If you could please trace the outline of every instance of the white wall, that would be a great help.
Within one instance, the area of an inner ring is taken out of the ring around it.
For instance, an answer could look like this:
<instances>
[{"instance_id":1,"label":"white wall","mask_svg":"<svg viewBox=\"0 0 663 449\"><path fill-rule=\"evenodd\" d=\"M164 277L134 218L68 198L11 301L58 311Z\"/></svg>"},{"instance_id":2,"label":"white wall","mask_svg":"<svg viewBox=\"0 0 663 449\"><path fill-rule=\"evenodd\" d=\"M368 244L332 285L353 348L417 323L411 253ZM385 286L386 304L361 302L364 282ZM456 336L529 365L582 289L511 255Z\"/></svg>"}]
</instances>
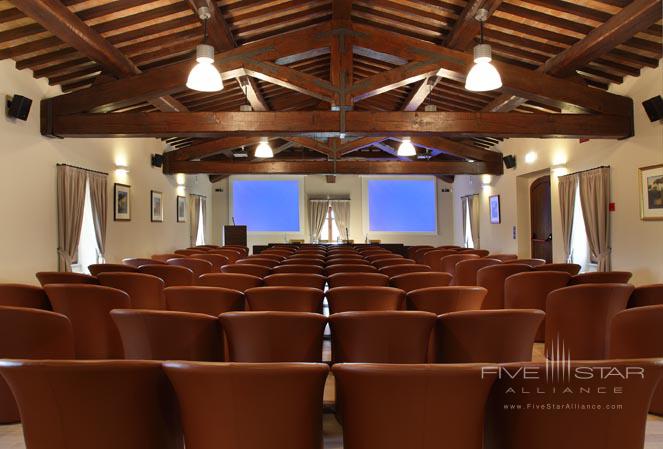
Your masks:
<instances>
[{"instance_id":1,"label":"white wall","mask_svg":"<svg viewBox=\"0 0 663 449\"><path fill-rule=\"evenodd\" d=\"M27 122L10 119L3 114L0 120L0 166L4 170L0 179L0 190L3 194L0 240L0 282L22 282L35 283L34 272L57 269L56 163L64 163L109 173L108 184L108 222L106 259L110 262L117 262L126 257L148 256L152 254L189 246L189 223L176 223L176 177L163 175L161 170L150 166L150 153L162 153L165 144L156 139L54 139L42 137L39 131L39 100L59 94L59 90L49 86L45 80L35 80L29 70L17 71L12 60L0 61L1 96L20 94L33 99L32 108ZM128 184L132 187L132 220L128 222L113 222L113 182ZM164 223L150 223L150 190L162 191L164 204ZM188 176L185 193L197 193L211 198L211 185L206 176ZM128 164L130 172L125 178L114 175L115 164L122 160ZM208 200L207 236L211 235L213 201Z\"/></svg>"},{"instance_id":2,"label":"white wall","mask_svg":"<svg viewBox=\"0 0 663 449\"><path fill-rule=\"evenodd\" d=\"M354 175L336 175L336 183L328 184L324 175L309 175L301 177L304 189L305 208L309 197L323 198L328 195L332 197L349 197L351 202L351 211L349 233L351 239L358 243L364 242L366 237L365 232L368 226L363 217L364 201L362 176ZM437 245L448 244L453 241L453 223L452 192L442 192L442 189L450 189L452 186L436 179L438 219L438 231L436 235L425 235L413 233L378 233L372 232L368 234L369 239L380 239L384 243L404 243L408 245L426 244ZM214 189L223 189L223 193L215 192L213 196L214 200L214 237L216 242L220 242L223 225L229 223L231 219L229 211L229 184L231 177L214 184ZM308 215L305 209L302 232L298 233L272 233L249 234L248 242L250 246L271 243L280 243L287 239L304 239L309 242Z\"/></svg>"},{"instance_id":3,"label":"white wall","mask_svg":"<svg viewBox=\"0 0 663 449\"><path fill-rule=\"evenodd\" d=\"M495 252L519 253L518 238L514 239L512 233L513 226L517 226L517 232L529 234L528 226L523 226L522 216L519 222L516 206L518 202L518 186L523 185L522 180L535 172L548 169L559 163L565 163L566 170L555 170L551 178L553 224L553 253L555 262L564 258L560 237L560 217L558 200L557 175L564 174L606 165L611 166L611 201L615 203L615 212L611 212L612 240L612 265L614 270L628 270L634 273L632 280L635 284L663 282L663 221L640 221L638 181L638 167L663 163L663 123L650 123L641 105L642 101L661 94L663 83L663 71L660 67L656 69L643 69L639 78L627 77L622 85L613 86L611 92L632 97L634 101L635 121L635 136L625 140L593 140L583 143L573 139L508 139L496 148L504 154L515 154L517 158L517 168L508 170L500 177L494 177L490 186L482 189L480 176L458 176L454 185L454 209L460 211L460 196L470 193L480 193L481 201L480 228L481 246ZM495 194L501 195L502 223L498 225L490 224L488 212L488 197ZM454 225L456 232L456 242L462 242L462 220L457 213ZM535 152L539 158L532 164L525 163L525 154L531 151ZM520 257L527 257L526 245L520 244Z\"/></svg>"}]
</instances>

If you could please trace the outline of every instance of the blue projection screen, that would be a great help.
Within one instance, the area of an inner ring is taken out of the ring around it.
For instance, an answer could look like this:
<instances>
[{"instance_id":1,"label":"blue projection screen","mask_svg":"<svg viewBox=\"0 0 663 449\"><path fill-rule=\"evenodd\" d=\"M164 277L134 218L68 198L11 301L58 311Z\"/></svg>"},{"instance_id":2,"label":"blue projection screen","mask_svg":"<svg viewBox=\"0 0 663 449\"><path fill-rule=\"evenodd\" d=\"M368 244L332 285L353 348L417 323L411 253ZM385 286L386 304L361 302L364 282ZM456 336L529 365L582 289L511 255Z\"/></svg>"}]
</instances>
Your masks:
<instances>
[{"instance_id":1,"label":"blue projection screen","mask_svg":"<svg viewBox=\"0 0 663 449\"><path fill-rule=\"evenodd\" d=\"M369 231L376 232L417 232L436 233L436 193L434 180L409 179L399 180L374 180L368 179L368 199Z\"/></svg>"},{"instance_id":2,"label":"blue projection screen","mask_svg":"<svg viewBox=\"0 0 663 449\"><path fill-rule=\"evenodd\" d=\"M232 184L233 206L233 216L237 225L246 225L249 232L300 232L299 191L299 180L234 180Z\"/></svg>"}]
</instances>

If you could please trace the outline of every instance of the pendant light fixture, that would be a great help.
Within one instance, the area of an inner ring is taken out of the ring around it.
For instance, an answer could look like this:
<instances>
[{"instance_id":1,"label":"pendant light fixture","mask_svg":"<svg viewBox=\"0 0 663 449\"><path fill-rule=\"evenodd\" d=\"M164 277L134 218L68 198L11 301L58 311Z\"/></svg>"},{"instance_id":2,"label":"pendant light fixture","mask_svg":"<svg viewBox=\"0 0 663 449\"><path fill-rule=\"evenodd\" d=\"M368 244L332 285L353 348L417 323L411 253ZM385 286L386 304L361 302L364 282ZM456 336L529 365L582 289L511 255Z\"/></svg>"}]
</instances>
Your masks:
<instances>
[{"instance_id":1,"label":"pendant light fixture","mask_svg":"<svg viewBox=\"0 0 663 449\"><path fill-rule=\"evenodd\" d=\"M492 56L491 46L484 43L483 23L488 19L488 12L485 8L477 11L475 19L480 22L480 43L474 47L473 51L475 64L471 69L466 78L465 88L470 91L480 92L498 89L502 86L502 81L499 73L495 67L491 64Z\"/></svg>"},{"instance_id":2,"label":"pendant light fixture","mask_svg":"<svg viewBox=\"0 0 663 449\"><path fill-rule=\"evenodd\" d=\"M223 80L218 70L214 65L214 57L215 51L213 46L207 44L207 23L211 16L209 9L201 6L198 10L199 18L203 21L204 33L204 39L202 44L197 45L196 50L196 64L189 74L186 85L190 89L203 92L215 92L223 90Z\"/></svg>"},{"instance_id":3,"label":"pendant light fixture","mask_svg":"<svg viewBox=\"0 0 663 449\"><path fill-rule=\"evenodd\" d=\"M404 137L397 151L397 156L405 156L407 157L412 156L416 156L416 150L414 146L411 141L411 137Z\"/></svg>"},{"instance_id":4,"label":"pendant light fixture","mask_svg":"<svg viewBox=\"0 0 663 449\"><path fill-rule=\"evenodd\" d=\"M271 158L274 156L273 151L271 147L268 142L268 138L262 138L255 151L255 158Z\"/></svg>"}]
</instances>

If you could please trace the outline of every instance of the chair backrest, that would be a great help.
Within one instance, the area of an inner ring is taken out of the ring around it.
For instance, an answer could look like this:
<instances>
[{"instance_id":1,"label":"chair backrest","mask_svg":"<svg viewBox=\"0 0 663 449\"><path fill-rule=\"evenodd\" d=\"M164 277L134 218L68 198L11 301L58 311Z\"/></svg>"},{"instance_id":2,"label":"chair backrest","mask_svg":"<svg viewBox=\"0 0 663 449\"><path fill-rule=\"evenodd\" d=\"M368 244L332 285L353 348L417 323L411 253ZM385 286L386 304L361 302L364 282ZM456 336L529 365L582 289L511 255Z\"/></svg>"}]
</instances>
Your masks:
<instances>
[{"instance_id":1,"label":"chair backrest","mask_svg":"<svg viewBox=\"0 0 663 449\"><path fill-rule=\"evenodd\" d=\"M425 253L426 253L435 249L433 246L422 246L414 251L414 255L413 259L419 264L425 264L425 260L424 259Z\"/></svg>"},{"instance_id":2,"label":"chair backrest","mask_svg":"<svg viewBox=\"0 0 663 449\"><path fill-rule=\"evenodd\" d=\"M273 274L266 277L264 279L265 286L285 286L306 287L315 288L323 291L327 280L325 276L311 273L282 273L280 274Z\"/></svg>"},{"instance_id":3,"label":"chair backrest","mask_svg":"<svg viewBox=\"0 0 663 449\"><path fill-rule=\"evenodd\" d=\"M514 254L490 254L490 258L499 260L503 262L509 261L516 260L518 259L518 255Z\"/></svg>"},{"instance_id":4,"label":"chair backrest","mask_svg":"<svg viewBox=\"0 0 663 449\"><path fill-rule=\"evenodd\" d=\"M505 291L504 296L505 309L538 309L546 312L546 301L549 293L560 288L566 287L571 277L567 272L559 271L538 271L534 271L518 273L508 277L505 281L504 287ZM536 342L542 342L545 340L545 320L543 320L536 334Z\"/></svg>"},{"instance_id":5,"label":"chair backrest","mask_svg":"<svg viewBox=\"0 0 663 449\"><path fill-rule=\"evenodd\" d=\"M534 309L524 310L474 310L453 312L441 315L437 318L436 331L436 363L501 363L531 361L534 342L536 333L545 315L543 311Z\"/></svg>"},{"instance_id":6,"label":"chair backrest","mask_svg":"<svg viewBox=\"0 0 663 449\"><path fill-rule=\"evenodd\" d=\"M235 311L244 310L244 296L242 292L226 288L206 286L183 286L181 287L169 287L164 290L167 309L173 311L207 314L215 317L222 313L230 311Z\"/></svg>"},{"instance_id":7,"label":"chair backrest","mask_svg":"<svg viewBox=\"0 0 663 449\"><path fill-rule=\"evenodd\" d=\"M259 287L245 290L247 310L256 311L276 311L299 312L322 313L322 305L324 297L324 292L318 289L306 287L291 287L276 286L272 287Z\"/></svg>"},{"instance_id":8,"label":"chair backrest","mask_svg":"<svg viewBox=\"0 0 663 449\"><path fill-rule=\"evenodd\" d=\"M221 331L216 317L203 314L169 311L116 309L109 312L119 331L124 349L125 358L141 360L187 360L210 361L223 361L223 343Z\"/></svg>"},{"instance_id":9,"label":"chair backrest","mask_svg":"<svg viewBox=\"0 0 663 449\"><path fill-rule=\"evenodd\" d=\"M143 265L166 264L166 261L159 260L148 258L126 258L122 260L123 264L124 264L138 268Z\"/></svg>"},{"instance_id":10,"label":"chair backrest","mask_svg":"<svg viewBox=\"0 0 663 449\"><path fill-rule=\"evenodd\" d=\"M21 284L10 283L8 284L0 284L0 306L23 307L47 310L51 310L51 306L48 298L43 288L37 286Z\"/></svg>"},{"instance_id":11,"label":"chair backrest","mask_svg":"<svg viewBox=\"0 0 663 449\"><path fill-rule=\"evenodd\" d=\"M631 295L628 305L629 308L663 304L663 284L650 284L636 287Z\"/></svg>"},{"instance_id":12,"label":"chair backrest","mask_svg":"<svg viewBox=\"0 0 663 449\"><path fill-rule=\"evenodd\" d=\"M487 293L486 288L475 286L437 286L435 287L427 287L414 290L408 292L406 297L408 309L426 311L438 315L451 312L469 310L476 310L480 309Z\"/></svg>"},{"instance_id":13,"label":"chair backrest","mask_svg":"<svg viewBox=\"0 0 663 449\"><path fill-rule=\"evenodd\" d=\"M187 267L170 264L165 264L161 265L143 265L138 268L140 273L152 275L157 277L163 280L165 287L194 285L196 281L195 275L193 271Z\"/></svg>"},{"instance_id":14,"label":"chair backrest","mask_svg":"<svg viewBox=\"0 0 663 449\"><path fill-rule=\"evenodd\" d=\"M412 245L414 246L409 246L407 249L407 258L414 259L416 260L416 252L421 249L433 249L433 247L428 245Z\"/></svg>"},{"instance_id":15,"label":"chair backrest","mask_svg":"<svg viewBox=\"0 0 663 449\"><path fill-rule=\"evenodd\" d=\"M452 278L450 274L441 272L434 272L415 272L396 275L390 279L390 285L406 292L429 287L441 287L450 285Z\"/></svg>"},{"instance_id":16,"label":"chair backrest","mask_svg":"<svg viewBox=\"0 0 663 449\"><path fill-rule=\"evenodd\" d=\"M503 364L499 369L501 375L496 381L488 405L486 420L485 449L527 449L592 448L609 449L642 448L644 444L647 410L653 391L660 379L663 369L661 360L610 360L598 361ZM575 401L592 406L581 409L568 410L568 404ZM567 372L568 376L546 376L546 372L560 373ZM535 394L527 394L522 392L538 392ZM528 375L519 374L526 370ZM571 391L565 395L561 391ZM619 425L615 421L617 414ZM617 411L617 403L621 406Z\"/></svg>"},{"instance_id":17,"label":"chair backrest","mask_svg":"<svg viewBox=\"0 0 663 449\"><path fill-rule=\"evenodd\" d=\"M363 257L368 261L372 263L373 261L383 259L392 259L405 258L401 255L385 251L381 251L379 252L375 252L364 254Z\"/></svg>"},{"instance_id":18,"label":"chair backrest","mask_svg":"<svg viewBox=\"0 0 663 449\"><path fill-rule=\"evenodd\" d=\"M477 272L477 285L486 288L488 291L482 307L484 309L504 309L504 286L506 278L512 275L523 272L531 271L531 266L522 264L510 264L502 263L481 268Z\"/></svg>"},{"instance_id":19,"label":"chair backrest","mask_svg":"<svg viewBox=\"0 0 663 449\"><path fill-rule=\"evenodd\" d=\"M179 254L185 256L189 256L193 254L199 253L201 251L198 249L179 249L174 251L175 254Z\"/></svg>"},{"instance_id":20,"label":"chair backrest","mask_svg":"<svg viewBox=\"0 0 663 449\"><path fill-rule=\"evenodd\" d=\"M422 263L431 267L432 271L442 271L441 260L444 257L450 255L457 254L457 250L451 249L433 249L425 252L422 259Z\"/></svg>"},{"instance_id":21,"label":"chair backrest","mask_svg":"<svg viewBox=\"0 0 663 449\"><path fill-rule=\"evenodd\" d=\"M106 449L136 449L145 448L182 449L182 434L174 394L160 363L147 361L22 361L0 361L0 371L11 387L21 411L24 438L31 449L81 449L85 448Z\"/></svg>"},{"instance_id":22,"label":"chair backrest","mask_svg":"<svg viewBox=\"0 0 663 449\"><path fill-rule=\"evenodd\" d=\"M409 311L363 311L361 312L346 312L334 314L329 317L332 340L332 363L427 363L429 342L435 323L435 315L427 312Z\"/></svg>"},{"instance_id":23,"label":"chair backrest","mask_svg":"<svg viewBox=\"0 0 663 449\"><path fill-rule=\"evenodd\" d=\"M455 274L455 267L457 263L463 261L468 260L472 260L480 258L477 254L465 253L463 254L454 254L442 257L440 261L440 271L448 273L454 276Z\"/></svg>"},{"instance_id":24,"label":"chair backrest","mask_svg":"<svg viewBox=\"0 0 663 449\"><path fill-rule=\"evenodd\" d=\"M160 254L156 254L152 255L152 259L162 262L166 263L168 260L178 258L182 258L189 257L181 254L171 253L162 253Z\"/></svg>"},{"instance_id":25,"label":"chair backrest","mask_svg":"<svg viewBox=\"0 0 663 449\"><path fill-rule=\"evenodd\" d=\"M282 249L268 249L259 253L259 254L264 255L271 254L284 257L288 257L293 254L294 254L294 250Z\"/></svg>"},{"instance_id":26,"label":"chair backrest","mask_svg":"<svg viewBox=\"0 0 663 449\"><path fill-rule=\"evenodd\" d=\"M257 277L262 278L270 274L272 270L267 266L251 264L239 264L235 263L233 264L224 265L221 269L221 273L238 273L251 275Z\"/></svg>"},{"instance_id":27,"label":"chair backrest","mask_svg":"<svg viewBox=\"0 0 663 449\"><path fill-rule=\"evenodd\" d=\"M526 258L528 259L523 259L507 260L503 262L506 264L520 264L527 265L533 268L534 267L544 265L547 263L544 259L530 258Z\"/></svg>"},{"instance_id":28,"label":"chair backrest","mask_svg":"<svg viewBox=\"0 0 663 449\"><path fill-rule=\"evenodd\" d=\"M339 254L333 254L328 256L327 259L328 261L332 259L353 259L366 260L362 254L358 253L343 253Z\"/></svg>"},{"instance_id":29,"label":"chair backrest","mask_svg":"<svg viewBox=\"0 0 663 449\"><path fill-rule=\"evenodd\" d=\"M190 256L185 258L181 258L169 259L167 262L168 265L172 265L187 268L193 272L194 276L194 284L196 283L199 276L209 273L213 272L213 263L206 260L198 259Z\"/></svg>"},{"instance_id":30,"label":"chair backrest","mask_svg":"<svg viewBox=\"0 0 663 449\"><path fill-rule=\"evenodd\" d=\"M470 249L460 249L457 251L461 254L472 254L476 255L480 257L486 257L490 254L490 250L480 249L474 249L468 248Z\"/></svg>"},{"instance_id":31,"label":"chair backrest","mask_svg":"<svg viewBox=\"0 0 663 449\"><path fill-rule=\"evenodd\" d=\"M238 260L242 257L242 253L239 251L234 250L230 249L216 249L208 252L208 254L216 254L221 255L228 258L229 263L233 263L237 260Z\"/></svg>"},{"instance_id":32,"label":"chair backrest","mask_svg":"<svg viewBox=\"0 0 663 449\"><path fill-rule=\"evenodd\" d=\"M594 284L576 285L555 290L549 293L546 305L546 323L545 342L546 352L557 351L559 346L563 343L569 358L577 360L599 360L607 358L610 341L610 325L613 318L617 313L625 309L629 298L633 290L633 286L628 284Z\"/></svg>"},{"instance_id":33,"label":"chair backrest","mask_svg":"<svg viewBox=\"0 0 663 449\"><path fill-rule=\"evenodd\" d=\"M346 286L332 288L327 291L327 299L329 306L330 314L351 311L392 311L404 309L405 292L399 289L390 287L370 286Z\"/></svg>"},{"instance_id":34,"label":"chair backrest","mask_svg":"<svg viewBox=\"0 0 663 449\"><path fill-rule=\"evenodd\" d=\"M420 264L404 264L400 265L394 265L383 267L378 270L381 273L390 277L398 276L399 275L409 273L415 273L428 272L432 271L428 265Z\"/></svg>"},{"instance_id":35,"label":"chair backrest","mask_svg":"<svg viewBox=\"0 0 663 449\"><path fill-rule=\"evenodd\" d=\"M329 287L332 288L344 286L389 286L389 277L384 274L378 273L337 273L332 275L328 279Z\"/></svg>"},{"instance_id":36,"label":"chair backrest","mask_svg":"<svg viewBox=\"0 0 663 449\"><path fill-rule=\"evenodd\" d=\"M120 336L108 312L116 308L131 308L131 301L128 294L120 290L104 286L90 285L53 284L45 286L45 290L55 311L68 317L72 325L75 347L76 359L105 359L122 358L123 354Z\"/></svg>"},{"instance_id":37,"label":"chair backrest","mask_svg":"<svg viewBox=\"0 0 663 449\"><path fill-rule=\"evenodd\" d=\"M477 286L477 274L478 270L487 266L495 265L503 263L499 259L487 258L472 259L462 260L456 263L454 275L452 282L453 285L466 286Z\"/></svg>"},{"instance_id":38,"label":"chair backrest","mask_svg":"<svg viewBox=\"0 0 663 449\"><path fill-rule=\"evenodd\" d=\"M609 272L591 272L578 274L572 277L568 285L576 285L592 283L594 284L599 283L628 283L628 282L632 276L632 272L620 271L613 271Z\"/></svg>"},{"instance_id":39,"label":"chair backrest","mask_svg":"<svg viewBox=\"0 0 663 449\"><path fill-rule=\"evenodd\" d=\"M88 266L88 270L92 276L96 276L101 273L115 272L136 273L138 269L129 265L123 264L119 264L103 263L101 264L92 264Z\"/></svg>"},{"instance_id":40,"label":"chair backrest","mask_svg":"<svg viewBox=\"0 0 663 449\"><path fill-rule=\"evenodd\" d=\"M326 265L339 265L337 264L346 265L351 265L355 264L362 265L369 265L370 262L362 258L340 258L334 257L336 258L330 258L326 260Z\"/></svg>"},{"instance_id":41,"label":"chair backrest","mask_svg":"<svg viewBox=\"0 0 663 449\"><path fill-rule=\"evenodd\" d=\"M203 275L199 278L198 285L202 286L217 287L225 288L235 290L242 292L249 288L258 287L263 285L263 279L259 277L242 273L224 273L212 273Z\"/></svg>"},{"instance_id":42,"label":"chair backrest","mask_svg":"<svg viewBox=\"0 0 663 449\"><path fill-rule=\"evenodd\" d=\"M322 352L323 336L326 320L323 315L316 313L288 312L232 312L222 314L219 318L229 346L228 361L235 362L263 363L268 362L322 362Z\"/></svg>"},{"instance_id":43,"label":"chair backrest","mask_svg":"<svg viewBox=\"0 0 663 449\"><path fill-rule=\"evenodd\" d=\"M287 259L279 263L279 265L311 265L323 267L326 263L320 259L298 258L290 258L292 259Z\"/></svg>"},{"instance_id":44,"label":"chair backrest","mask_svg":"<svg viewBox=\"0 0 663 449\"><path fill-rule=\"evenodd\" d=\"M275 364L243 364L176 362L166 362L164 368L174 387L182 412L182 421L187 449L205 449L227 447L240 447L244 449L307 449L320 448L322 439L322 402L324 385L330 369L324 364L279 363Z\"/></svg>"},{"instance_id":45,"label":"chair backrest","mask_svg":"<svg viewBox=\"0 0 663 449\"><path fill-rule=\"evenodd\" d=\"M382 268L390 266L394 266L411 264L415 264L415 261L411 259L389 257L389 258L380 259L374 260L371 262L374 266L378 268Z\"/></svg>"},{"instance_id":46,"label":"chair backrest","mask_svg":"<svg viewBox=\"0 0 663 449\"><path fill-rule=\"evenodd\" d=\"M240 252L241 255L246 256L249 254L249 250L247 247L238 245L225 245L220 248L222 250L226 250L228 249Z\"/></svg>"},{"instance_id":47,"label":"chair backrest","mask_svg":"<svg viewBox=\"0 0 663 449\"><path fill-rule=\"evenodd\" d=\"M328 276L338 273L377 273L378 271L376 267L371 265L364 265L356 264L352 265L340 264L326 266L325 270Z\"/></svg>"},{"instance_id":48,"label":"chair backrest","mask_svg":"<svg viewBox=\"0 0 663 449\"><path fill-rule=\"evenodd\" d=\"M246 258L237 260L234 264L244 264L257 265L269 268L272 268L279 265L279 261L267 258L252 257L250 258Z\"/></svg>"},{"instance_id":49,"label":"chair backrest","mask_svg":"<svg viewBox=\"0 0 663 449\"><path fill-rule=\"evenodd\" d=\"M534 271L558 271L565 272L572 276L578 274L581 268L581 266L577 264L569 263L551 263L532 267Z\"/></svg>"},{"instance_id":50,"label":"chair backrest","mask_svg":"<svg viewBox=\"0 0 663 449\"><path fill-rule=\"evenodd\" d=\"M101 285L121 290L129 295L131 302L131 308L160 310L165 309L165 302L163 292L165 285L164 281L160 278L152 275L140 273L100 273L98 278Z\"/></svg>"},{"instance_id":51,"label":"chair backrest","mask_svg":"<svg viewBox=\"0 0 663 449\"><path fill-rule=\"evenodd\" d=\"M325 269L321 265L302 264L294 264L280 265L273 268L272 273L277 274L299 273L304 274L315 274L322 275L325 273Z\"/></svg>"},{"instance_id":52,"label":"chair backrest","mask_svg":"<svg viewBox=\"0 0 663 449\"><path fill-rule=\"evenodd\" d=\"M98 280L96 277L81 273L65 272L37 272L36 276L41 285L43 286L51 284L77 284L98 285Z\"/></svg>"},{"instance_id":53,"label":"chair backrest","mask_svg":"<svg viewBox=\"0 0 663 449\"><path fill-rule=\"evenodd\" d=\"M74 359L74 348L73 333L70 321L66 316L49 311L23 307L14 307L0 306L0 359ZM19 412L12 394L7 384L0 375L0 424L8 424L20 422Z\"/></svg>"},{"instance_id":54,"label":"chair backrest","mask_svg":"<svg viewBox=\"0 0 663 449\"><path fill-rule=\"evenodd\" d=\"M267 259L279 262L283 261L287 256L270 253L266 253L262 252L261 253L252 255L252 256L247 257L247 259L252 259L256 258L263 259Z\"/></svg>"},{"instance_id":55,"label":"chair backrest","mask_svg":"<svg viewBox=\"0 0 663 449\"><path fill-rule=\"evenodd\" d=\"M483 376L481 367L476 365L396 365L374 364L339 364L332 367L339 395L343 397L340 412L343 418L344 449L386 448L402 448L433 449L443 448L480 449L482 445L485 404L495 377Z\"/></svg>"},{"instance_id":56,"label":"chair backrest","mask_svg":"<svg viewBox=\"0 0 663 449\"><path fill-rule=\"evenodd\" d=\"M228 257L219 254L200 253L189 256L192 258L204 260L212 264L212 272L220 272L220 268L224 265L226 265L230 262Z\"/></svg>"}]
</instances>

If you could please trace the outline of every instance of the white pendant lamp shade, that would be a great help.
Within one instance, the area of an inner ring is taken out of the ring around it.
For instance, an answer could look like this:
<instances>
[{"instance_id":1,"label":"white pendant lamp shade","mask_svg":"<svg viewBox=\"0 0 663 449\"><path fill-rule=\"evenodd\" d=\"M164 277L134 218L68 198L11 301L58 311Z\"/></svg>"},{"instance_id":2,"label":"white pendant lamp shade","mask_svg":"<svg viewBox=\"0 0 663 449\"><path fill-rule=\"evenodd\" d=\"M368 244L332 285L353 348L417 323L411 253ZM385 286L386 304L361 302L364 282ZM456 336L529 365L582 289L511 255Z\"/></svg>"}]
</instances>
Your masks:
<instances>
[{"instance_id":1,"label":"white pendant lamp shade","mask_svg":"<svg viewBox=\"0 0 663 449\"><path fill-rule=\"evenodd\" d=\"M201 44L196 47L196 59L197 63L191 71L188 77L186 85L190 89L203 92L216 92L223 89L223 81L221 76L214 64L214 48L206 44Z\"/></svg>"},{"instance_id":2,"label":"white pendant lamp shade","mask_svg":"<svg viewBox=\"0 0 663 449\"><path fill-rule=\"evenodd\" d=\"M415 156L416 154L416 150L409 137L404 137L398 149L397 154L399 156Z\"/></svg>"},{"instance_id":3,"label":"white pendant lamp shade","mask_svg":"<svg viewBox=\"0 0 663 449\"><path fill-rule=\"evenodd\" d=\"M474 47L474 60L475 64L471 69L466 78L465 88L470 91L480 92L498 89L502 86L501 76L497 70L491 63L492 58L490 45L481 43Z\"/></svg>"},{"instance_id":4,"label":"white pendant lamp shade","mask_svg":"<svg viewBox=\"0 0 663 449\"><path fill-rule=\"evenodd\" d=\"M263 139L258 145L256 148L255 153L255 157L258 158L271 158L273 157L273 153L272 149L267 140L268 139Z\"/></svg>"}]
</instances>

